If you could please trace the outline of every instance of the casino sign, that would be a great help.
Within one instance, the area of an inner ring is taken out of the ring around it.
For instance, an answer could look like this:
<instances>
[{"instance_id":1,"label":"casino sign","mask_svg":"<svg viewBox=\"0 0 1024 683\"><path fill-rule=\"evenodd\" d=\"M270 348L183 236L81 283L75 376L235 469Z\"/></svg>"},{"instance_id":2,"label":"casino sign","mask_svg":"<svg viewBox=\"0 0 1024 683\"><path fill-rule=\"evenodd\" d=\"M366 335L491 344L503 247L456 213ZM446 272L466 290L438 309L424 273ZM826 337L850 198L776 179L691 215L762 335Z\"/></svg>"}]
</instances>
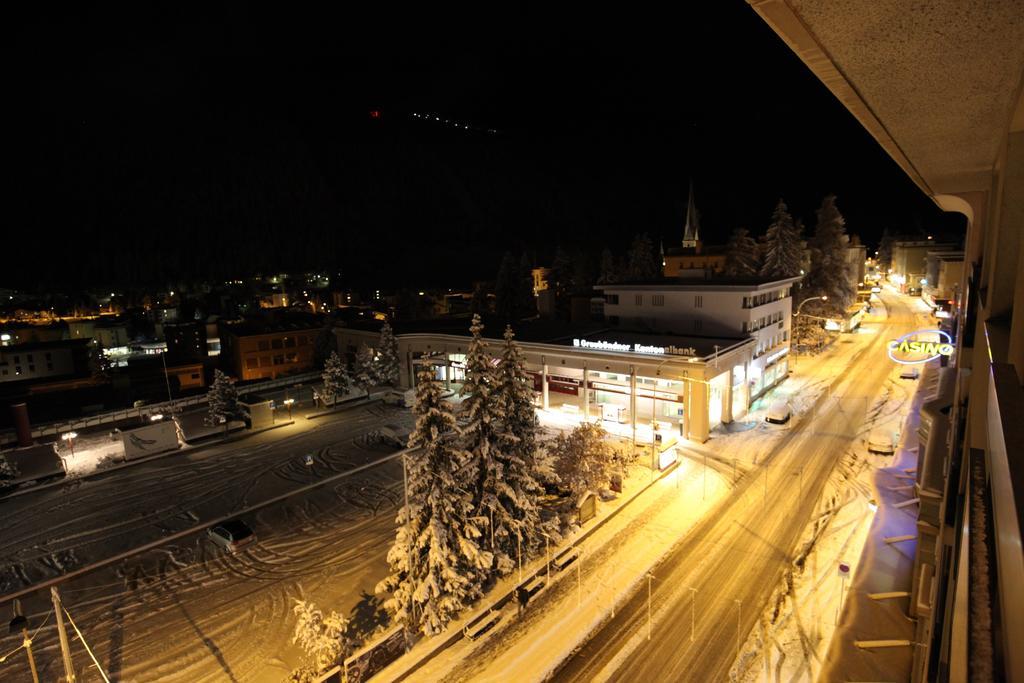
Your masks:
<instances>
[{"instance_id":1,"label":"casino sign","mask_svg":"<svg viewBox=\"0 0 1024 683\"><path fill-rule=\"evenodd\" d=\"M918 364L927 362L941 356L949 356L953 354L954 350L951 336L945 331L931 329L933 330L920 330L908 333L888 343L888 355L891 360L903 364Z\"/></svg>"}]
</instances>

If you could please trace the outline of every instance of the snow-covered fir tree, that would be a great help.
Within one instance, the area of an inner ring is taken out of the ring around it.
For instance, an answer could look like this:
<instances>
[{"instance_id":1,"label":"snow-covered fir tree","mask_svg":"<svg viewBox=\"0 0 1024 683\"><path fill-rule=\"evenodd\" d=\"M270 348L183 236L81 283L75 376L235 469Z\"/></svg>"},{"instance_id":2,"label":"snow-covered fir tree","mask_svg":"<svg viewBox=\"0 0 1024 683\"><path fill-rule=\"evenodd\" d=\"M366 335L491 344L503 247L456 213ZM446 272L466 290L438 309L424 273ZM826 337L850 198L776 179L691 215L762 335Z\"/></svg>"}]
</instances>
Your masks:
<instances>
[{"instance_id":1,"label":"snow-covered fir tree","mask_svg":"<svg viewBox=\"0 0 1024 683\"><path fill-rule=\"evenodd\" d=\"M17 477L19 473L17 466L9 461L7 459L4 455L0 454L0 485L2 485L3 481L13 479Z\"/></svg>"},{"instance_id":2,"label":"snow-covered fir tree","mask_svg":"<svg viewBox=\"0 0 1024 683\"><path fill-rule=\"evenodd\" d=\"M606 247L601 253L598 277L596 281L597 284L615 284L618 280L618 271L614 256L611 251Z\"/></svg>"},{"instance_id":3,"label":"snow-covered fir tree","mask_svg":"<svg viewBox=\"0 0 1024 683\"><path fill-rule=\"evenodd\" d=\"M726 252L726 259L724 269L725 274L731 276L752 276L757 274L759 269L759 262L758 245L745 228L737 228L731 233Z\"/></svg>"},{"instance_id":4,"label":"snow-covered fir tree","mask_svg":"<svg viewBox=\"0 0 1024 683\"><path fill-rule=\"evenodd\" d=\"M625 277L628 280L640 281L656 279L662 275L662 269L658 255L649 236L645 232L635 236L628 253Z\"/></svg>"},{"instance_id":5,"label":"snow-covered fir tree","mask_svg":"<svg viewBox=\"0 0 1024 683\"><path fill-rule=\"evenodd\" d=\"M817 222L814 234L810 242L811 252L811 265L803 284L802 297L827 295L828 299L824 301L811 301L803 308L804 313L831 316L843 316L857 294L847 257L847 243L845 237L845 222L836 205L836 196L830 194L824 198L821 206L817 211Z\"/></svg>"},{"instance_id":6,"label":"snow-covered fir tree","mask_svg":"<svg viewBox=\"0 0 1024 683\"><path fill-rule=\"evenodd\" d=\"M324 399L331 402L331 406L336 405L337 399L348 393L351 387L351 381L344 363L337 353L332 351L326 360L322 375Z\"/></svg>"},{"instance_id":7,"label":"snow-covered fir tree","mask_svg":"<svg viewBox=\"0 0 1024 683\"><path fill-rule=\"evenodd\" d=\"M877 254L877 266L881 273L885 273L891 268L893 244L895 240L889 228L884 228L878 247Z\"/></svg>"},{"instance_id":8,"label":"snow-covered fir tree","mask_svg":"<svg viewBox=\"0 0 1024 683\"><path fill-rule=\"evenodd\" d=\"M311 602L294 599L293 612L296 616L297 620L293 634L292 643L298 645L308 659L309 665L292 672L292 680L303 680L308 673L314 674L312 680L340 662L347 649L345 635L349 621L333 610L326 615Z\"/></svg>"},{"instance_id":9,"label":"snow-covered fir tree","mask_svg":"<svg viewBox=\"0 0 1024 683\"><path fill-rule=\"evenodd\" d=\"M403 506L398 514L396 540L387 557L391 574L376 587L377 592L390 594L384 605L396 620L428 635L439 633L468 603L480 596L483 578L492 565L493 555L480 547L481 529L474 519L474 505L471 493L465 486L466 458L453 437L459 430L450 404L444 401L432 367L424 364L417 373L416 400L413 412L417 419L408 444L411 451L405 458L408 483L408 506Z\"/></svg>"},{"instance_id":10,"label":"snow-covered fir tree","mask_svg":"<svg viewBox=\"0 0 1024 683\"><path fill-rule=\"evenodd\" d=\"M208 414L205 423L210 426L224 425L225 435L231 420L238 417L240 413L237 390L234 385L234 380L218 369L214 373L214 379L207 393L208 401Z\"/></svg>"},{"instance_id":11,"label":"snow-covered fir tree","mask_svg":"<svg viewBox=\"0 0 1024 683\"><path fill-rule=\"evenodd\" d=\"M520 260L518 272L516 292L516 315L518 319L533 317L537 314L537 306L533 288L533 266L528 254L524 251Z\"/></svg>"},{"instance_id":12,"label":"snow-covered fir tree","mask_svg":"<svg viewBox=\"0 0 1024 683\"><path fill-rule=\"evenodd\" d=\"M764 258L760 272L764 276L776 278L793 277L800 274L803 249L800 240L800 234L784 201L780 198L774 210L771 223L766 233L763 252Z\"/></svg>"},{"instance_id":13,"label":"snow-covered fir tree","mask_svg":"<svg viewBox=\"0 0 1024 683\"><path fill-rule=\"evenodd\" d=\"M506 252L500 264L495 283L495 312L502 320L509 321L515 319L516 307L516 284L517 268L512 252Z\"/></svg>"},{"instance_id":14,"label":"snow-covered fir tree","mask_svg":"<svg viewBox=\"0 0 1024 683\"><path fill-rule=\"evenodd\" d=\"M371 388L377 385L377 366L373 351L365 343L360 345L355 358L352 377L354 385L365 392L369 398Z\"/></svg>"},{"instance_id":15,"label":"snow-covered fir tree","mask_svg":"<svg viewBox=\"0 0 1024 683\"><path fill-rule=\"evenodd\" d=\"M532 400L532 379L525 369L521 351L515 342L512 327L506 327L501 357L497 368L492 396L500 418L495 429L495 448L492 455L499 465L493 469L502 476L485 479L482 499L489 515L493 512L493 544L488 543L495 555L496 567L501 574L508 574L515 567L521 552L524 557L541 541L539 500L545 489L538 478L551 479L553 473L543 468L548 464L537 455L537 434L539 426Z\"/></svg>"},{"instance_id":16,"label":"snow-covered fir tree","mask_svg":"<svg viewBox=\"0 0 1024 683\"><path fill-rule=\"evenodd\" d=\"M378 355L376 368L377 382L393 386L398 383L400 371L400 361L397 340L389 323L385 322L381 328Z\"/></svg>"},{"instance_id":17,"label":"snow-covered fir tree","mask_svg":"<svg viewBox=\"0 0 1024 683\"><path fill-rule=\"evenodd\" d=\"M618 458L607 439L607 434L601 426L591 423L582 423L567 434L560 434L548 443L548 448L554 458L556 470L563 486L567 488L577 496L589 491L596 492L608 486L613 472L618 464Z\"/></svg>"},{"instance_id":18,"label":"snow-covered fir tree","mask_svg":"<svg viewBox=\"0 0 1024 683\"><path fill-rule=\"evenodd\" d=\"M462 435L461 446L468 459L467 475L473 475L471 488L476 514L490 519L492 515L502 515L497 492L505 476L504 465L500 452L497 434L499 411L495 398L497 379L495 369L481 335L484 328L479 316L474 316L470 325L471 338L465 359L465 378L461 389L462 401L459 415ZM490 535L482 544L490 547ZM507 568L503 566L499 568L504 572Z\"/></svg>"}]
</instances>

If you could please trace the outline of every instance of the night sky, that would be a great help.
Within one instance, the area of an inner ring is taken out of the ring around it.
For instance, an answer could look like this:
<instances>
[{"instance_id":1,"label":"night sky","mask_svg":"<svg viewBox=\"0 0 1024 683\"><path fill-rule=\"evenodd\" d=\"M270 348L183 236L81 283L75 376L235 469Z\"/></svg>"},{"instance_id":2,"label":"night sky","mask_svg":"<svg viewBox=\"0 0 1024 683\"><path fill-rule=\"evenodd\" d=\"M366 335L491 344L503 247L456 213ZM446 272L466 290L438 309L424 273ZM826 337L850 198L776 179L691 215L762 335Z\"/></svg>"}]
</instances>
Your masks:
<instances>
[{"instance_id":1,"label":"night sky","mask_svg":"<svg viewBox=\"0 0 1024 683\"><path fill-rule=\"evenodd\" d=\"M680 238L688 183L693 179L706 242L722 242L735 226L763 234L778 196L811 227L822 195L834 191L850 231L872 244L886 226L898 232L957 226L938 211L744 1L734 0L684 10L625 6L603 16L584 6L561 15L508 8L493 15L436 2L412 15L395 5L380 14L350 14L339 2L321 11L281 4L266 13L238 3L142 10L131 5L68 9L23 18L15 27L12 98L14 181L0 286L34 288L159 284L300 269L341 271L344 283L358 287L457 286L493 275L504 250L528 250L539 263L549 262L555 248L623 251L638 231L675 246ZM412 113L431 114L469 128L421 120Z\"/></svg>"}]
</instances>

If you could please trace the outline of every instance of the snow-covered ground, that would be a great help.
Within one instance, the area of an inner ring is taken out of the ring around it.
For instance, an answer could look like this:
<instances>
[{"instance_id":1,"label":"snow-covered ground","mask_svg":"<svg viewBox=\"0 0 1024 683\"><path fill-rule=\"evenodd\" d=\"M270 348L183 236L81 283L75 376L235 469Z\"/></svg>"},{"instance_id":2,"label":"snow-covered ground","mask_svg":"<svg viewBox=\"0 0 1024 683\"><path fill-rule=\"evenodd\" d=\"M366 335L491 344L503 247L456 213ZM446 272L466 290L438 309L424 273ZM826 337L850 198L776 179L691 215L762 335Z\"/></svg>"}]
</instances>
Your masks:
<instances>
[{"instance_id":1,"label":"snow-covered ground","mask_svg":"<svg viewBox=\"0 0 1024 683\"><path fill-rule=\"evenodd\" d=\"M401 498L401 466L393 461L263 510L247 519L256 532L259 542L234 555L221 552L200 534L71 581L61 587L63 600L111 679L127 681L278 681L299 662L299 652L291 644L291 598L303 597L355 617L365 627L374 622L378 606L371 589L386 569L384 557L393 532L396 504ZM371 437L381 425L409 420L408 411L374 406L256 435L245 441L181 453L5 501L0 522L0 594L30 585L161 537L381 457L395 450ZM46 622L33 647L44 680L54 680L62 666L46 592L39 592L22 600L31 629ZM23 681L28 673L24 656L15 656L0 664L0 680ZM101 680L73 635L72 648L80 682ZM16 648L22 636L0 635L0 654ZM314 455L313 467L302 462L306 453Z\"/></svg>"}]
</instances>

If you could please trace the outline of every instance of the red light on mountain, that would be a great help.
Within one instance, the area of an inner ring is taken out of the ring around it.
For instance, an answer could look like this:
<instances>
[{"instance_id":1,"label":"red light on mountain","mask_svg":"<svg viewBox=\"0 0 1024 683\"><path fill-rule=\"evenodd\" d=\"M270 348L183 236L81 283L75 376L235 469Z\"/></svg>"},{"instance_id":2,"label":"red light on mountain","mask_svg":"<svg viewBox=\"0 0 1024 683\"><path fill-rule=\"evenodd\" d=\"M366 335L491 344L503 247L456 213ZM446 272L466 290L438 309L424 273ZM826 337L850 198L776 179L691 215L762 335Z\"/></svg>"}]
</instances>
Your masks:
<instances>
[{"instance_id":1,"label":"red light on mountain","mask_svg":"<svg viewBox=\"0 0 1024 683\"><path fill-rule=\"evenodd\" d=\"M369 115L371 119L380 119L382 115L381 110L377 109L373 109L369 111Z\"/></svg>"}]
</instances>

